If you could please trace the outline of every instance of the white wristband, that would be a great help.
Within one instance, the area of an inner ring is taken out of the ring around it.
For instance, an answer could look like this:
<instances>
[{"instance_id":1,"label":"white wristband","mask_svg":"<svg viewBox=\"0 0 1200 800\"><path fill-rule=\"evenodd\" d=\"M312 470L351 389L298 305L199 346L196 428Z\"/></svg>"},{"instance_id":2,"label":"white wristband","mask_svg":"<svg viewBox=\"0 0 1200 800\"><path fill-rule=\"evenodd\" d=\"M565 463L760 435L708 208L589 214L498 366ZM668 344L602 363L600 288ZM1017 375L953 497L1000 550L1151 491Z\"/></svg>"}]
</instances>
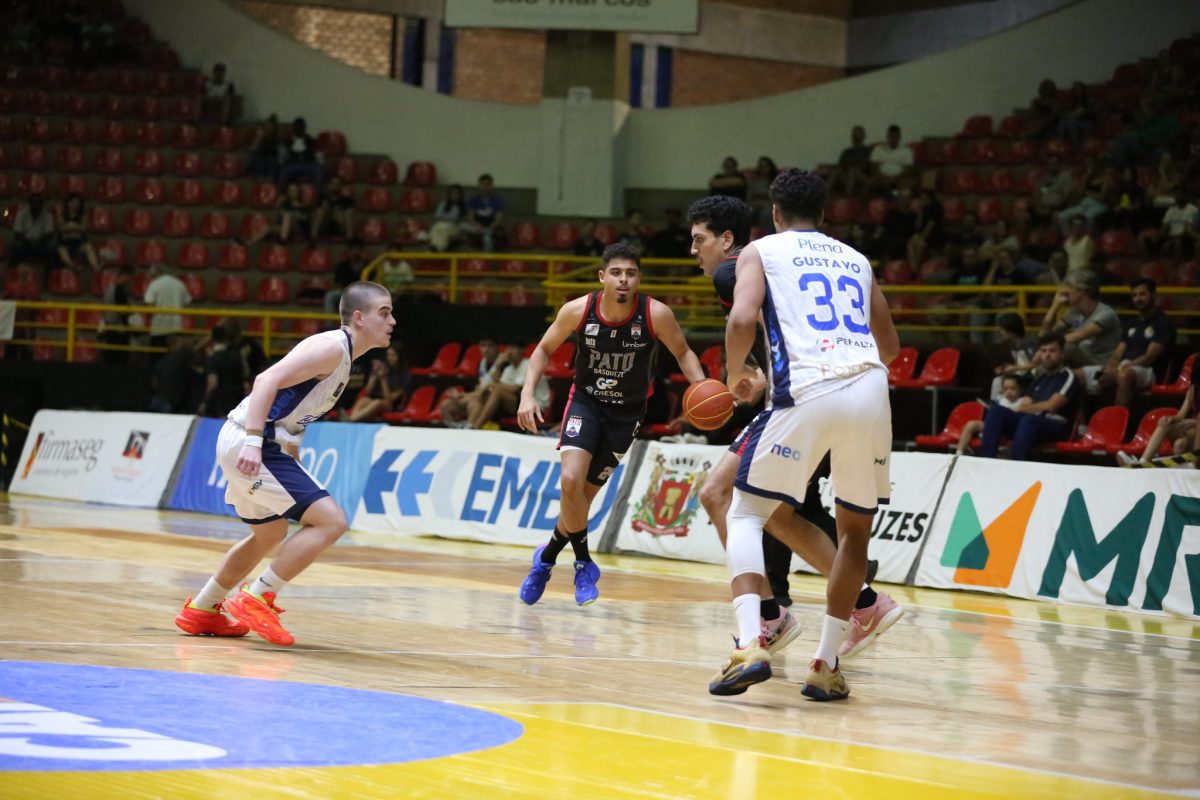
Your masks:
<instances>
[{"instance_id":1,"label":"white wristband","mask_svg":"<svg viewBox=\"0 0 1200 800\"><path fill-rule=\"evenodd\" d=\"M249 446L261 449L263 444L263 437L257 435L249 436L249 435L245 437L244 446Z\"/></svg>"}]
</instances>

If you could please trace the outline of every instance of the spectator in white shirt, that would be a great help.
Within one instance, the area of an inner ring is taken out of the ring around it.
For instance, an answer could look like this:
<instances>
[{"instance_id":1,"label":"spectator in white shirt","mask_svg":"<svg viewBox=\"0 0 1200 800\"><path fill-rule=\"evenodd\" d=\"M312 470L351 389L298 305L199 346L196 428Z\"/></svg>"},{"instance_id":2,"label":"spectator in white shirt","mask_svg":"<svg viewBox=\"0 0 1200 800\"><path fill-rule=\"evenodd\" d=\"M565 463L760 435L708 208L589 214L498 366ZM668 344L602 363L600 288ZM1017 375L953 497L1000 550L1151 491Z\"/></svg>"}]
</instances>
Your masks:
<instances>
[{"instance_id":1,"label":"spectator in white shirt","mask_svg":"<svg viewBox=\"0 0 1200 800\"><path fill-rule=\"evenodd\" d=\"M1162 253L1173 258L1177 258L1191 254L1194 250L1195 240L1199 234L1197 229L1200 224L1200 211L1183 194L1176 195L1174 204L1167 209L1163 215L1160 233L1162 240Z\"/></svg>"},{"instance_id":2,"label":"spectator in white shirt","mask_svg":"<svg viewBox=\"0 0 1200 800\"><path fill-rule=\"evenodd\" d=\"M471 428L480 428L499 417L516 414L529 363L529 358L523 358L521 347L510 345L497 357L496 366L504 365L497 378L480 391L480 400L467 424ZM539 381L534 392L535 401L545 416L550 402L550 387L547 379L544 375Z\"/></svg>"},{"instance_id":3,"label":"spectator in white shirt","mask_svg":"<svg viewBox=\"0 0 1200 800\"><path fill-rule=\"evenodd\" d=\"M190 304L191 298L186 286L181 280L170 273L165 265L158 263L151 265L150 272L153 279L145 290L144 301L147 306L166 309L182 308ZM150 344L155 347L168 348L172 336L182 331L183 323L182 316L178 314L153 313L150 325Z\"/></svg>"},{"instance_id":4,"label":"spectator in white shirt","mask_svg":"<svg viewBox=\"0 0 1200 800\"><path fill-rule=\"evenodd\" d=\"M887 130L885 142L877 144L871 149L870 159L875 185L882 189L892 189L905 177L914 165L914 157L911 149L901 145L901 131L898 125L890 125Z\"/></svg>"},{"instance_id":5,"label":"spectator in white shirt","mask_svg":"<svg viewBox=\"0 0 1200 800\"><path fill-rule=\"evenodd\" d=\"M235 92L234 84L226 80L226 66L222 63L216 63L213 68L212 76L205 79L204 84L203 115L205 119L212 119L223 125L227 125L231 119L233 99Z\"/></svg>"}]
</instances>

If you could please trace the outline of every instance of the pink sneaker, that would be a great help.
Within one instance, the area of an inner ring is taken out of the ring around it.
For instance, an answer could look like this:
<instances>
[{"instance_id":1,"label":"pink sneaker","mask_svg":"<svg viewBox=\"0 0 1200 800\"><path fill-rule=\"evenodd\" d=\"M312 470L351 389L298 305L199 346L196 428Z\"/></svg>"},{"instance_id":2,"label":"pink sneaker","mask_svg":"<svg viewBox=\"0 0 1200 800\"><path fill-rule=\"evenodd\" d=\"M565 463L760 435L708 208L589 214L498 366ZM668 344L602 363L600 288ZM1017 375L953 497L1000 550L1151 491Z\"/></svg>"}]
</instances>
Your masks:
<instances>
[{"instance_id":1,"label":"pink sneaker","mask_svg":"<svg viewBox=\"0 0 1200 800\"><path fill-rule=\"evenodd\" d=\"M839 659L851 658L872 644L877 637L884 632L903 616L904 608L896 603L890 596L882 592L877 592L877 598L874 604L864 609L857 609L852 612L852 630L839 650Z\"/></svg>"}]
</instances>

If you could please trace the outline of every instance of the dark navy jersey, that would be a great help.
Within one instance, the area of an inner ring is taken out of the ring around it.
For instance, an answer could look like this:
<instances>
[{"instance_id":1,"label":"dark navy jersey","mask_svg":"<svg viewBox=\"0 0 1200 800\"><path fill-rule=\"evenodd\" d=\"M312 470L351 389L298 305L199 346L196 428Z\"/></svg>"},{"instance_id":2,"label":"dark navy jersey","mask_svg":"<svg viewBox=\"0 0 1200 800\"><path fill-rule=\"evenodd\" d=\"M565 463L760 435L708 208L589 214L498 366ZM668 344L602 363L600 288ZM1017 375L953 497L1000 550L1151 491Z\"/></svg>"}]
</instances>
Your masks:
<instances>
[{"instance_id":1,"label":"dark navy jersey","mask_svg":"<svg viewBox=\"0 0 1200 800\"><path fill-rule=\"evenodd\" d=\"M599 313L600 291L588 296L585 312L576 333L577 343L575 362L575 388L602 405L626 408L643 408L651 390L657 340L654 334L649 311L650 297L641 294L635 295L630 314L623 320L615 321L604 320Z\"/></svg>"},{"instance_id":2,"label":"dark navy jersey","mask_svg":"<svg viewBox=\"0 0 1200 800\"><path fill-rule=\"evenodd\" d=\"M742 249L737 247L718 267L713 273L712 280L724 313L727 317L733 306L737 259ZM755 335L755 340L751 348L750 354L755 364L765 370L768 363L765 339L761 326L756 326Z\"/></svg>"}]
</instances>

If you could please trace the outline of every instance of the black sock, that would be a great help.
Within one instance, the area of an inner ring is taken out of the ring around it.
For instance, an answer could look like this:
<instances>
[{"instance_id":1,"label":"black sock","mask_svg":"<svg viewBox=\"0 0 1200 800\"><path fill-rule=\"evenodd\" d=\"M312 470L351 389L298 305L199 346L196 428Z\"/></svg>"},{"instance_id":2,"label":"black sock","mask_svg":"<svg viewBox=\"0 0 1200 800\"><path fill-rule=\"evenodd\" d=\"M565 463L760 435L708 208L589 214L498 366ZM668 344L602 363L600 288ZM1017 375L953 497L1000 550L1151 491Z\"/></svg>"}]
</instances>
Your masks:
<instances>
[{"instance_id":1,"label":"black sock","mask_svg":"<svg viewBox=\"0 0 1200 800\"><path fill-rule=\"evenodd\" d=\"M862 589L855 606L856 610L860 610L872 606L876 601L877 595L875 591L868 586Z\"/></svg>"},{"instance_id":2,"label":"black sock","mask_svg":"<svg viewBox=\"0 0 1200 800\"><path fill-rule=\"evenodd\" d=\"M567 534L573 550L576 561L588 562L592 561L589 552L587 537L588 532L586 528L583 530Z\"/></svg>"},{"instance_id":3,"label":"black sock","mask_svg":"<svg viewBox=\"0 0 1200 800\"><path fill-rule=\"evenodd\" d=\"M762 599L760 602L760 615L764 620L771 621L778 619L781 613L780 606L774 598L769 599Z\"/></svg>"},{"instance_id":4,"label":"black sock","mask_svg":"<svg viewBox=\"0 0 1200 800\"><path fill-rule=\"evenodd\" d=\"M556 528L548 543L543 550L541 556L541 561L546 564L554 564L559 554L565 547L569 540Z\"/></svg>"}]
</instances>

